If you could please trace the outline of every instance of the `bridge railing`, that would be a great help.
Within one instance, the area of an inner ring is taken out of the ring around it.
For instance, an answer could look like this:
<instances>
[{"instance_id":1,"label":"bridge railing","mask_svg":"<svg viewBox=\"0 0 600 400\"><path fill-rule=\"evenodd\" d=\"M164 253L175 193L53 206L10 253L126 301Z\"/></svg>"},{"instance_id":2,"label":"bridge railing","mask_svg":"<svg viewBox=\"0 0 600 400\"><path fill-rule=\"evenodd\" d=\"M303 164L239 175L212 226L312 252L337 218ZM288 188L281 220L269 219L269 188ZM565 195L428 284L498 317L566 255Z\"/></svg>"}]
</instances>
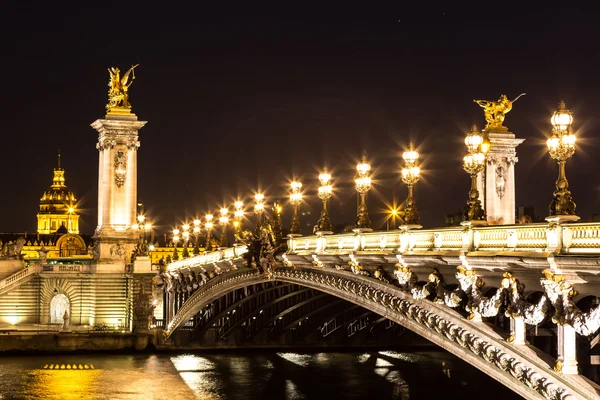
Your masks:
<instances>
[{"instance_id":1,"label":"bridge railing","mask_svg":"<svg viewBox=\"0 0 600 400\"><path fill-rule=\"evenodd\" d=\"M288 242L288 252L303 254L369 252L386 252L395 251L400 253L411 252L446 251L533 252L552 252L564 254L600 254L600 222L590 223L539 223L523 225L496 225L477 227L448 227L432 229L412 230L404 229L363 233L357 232L323 236L317 235L302 237L289 237Z\"/></svg>"},{"instance_id":2,"label":"bridge railing","mask_svg":"<svg viewBox=\"0 0 600 400\"><path fill-rule=\"evenodd\" d=\"M215 264L216 263L240 258L243 254L247 253L248 250L246 245L234 245L233 247L225 248L180 260L171 263L167 266L169 271L177 270L183 268L189 268Z\"/></svg>"}]
</instances>

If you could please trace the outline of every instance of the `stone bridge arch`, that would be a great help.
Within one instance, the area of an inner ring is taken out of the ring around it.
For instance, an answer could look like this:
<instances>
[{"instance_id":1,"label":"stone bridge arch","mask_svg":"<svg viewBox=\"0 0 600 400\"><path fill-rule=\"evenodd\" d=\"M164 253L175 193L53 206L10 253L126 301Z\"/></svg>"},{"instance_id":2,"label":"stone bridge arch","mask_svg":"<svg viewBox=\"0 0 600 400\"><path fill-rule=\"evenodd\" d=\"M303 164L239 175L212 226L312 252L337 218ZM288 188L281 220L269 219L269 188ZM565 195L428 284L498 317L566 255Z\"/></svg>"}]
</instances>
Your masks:
<instances>
[{"instance_id":1,"label":"stone bridge arch","mask_svg":"<svg viewBox=\"0 0 600 400\"><path fill-rule=\"evenodd\" d=\"M273 280L295 284L318 290L353 303L393 321L418 334L474 366L525 398L557 399L578 398L597 398L597 393L590 384L579 376L568 376L552 370L555 360L529 345L514 346L507 342L506 337L488 325L468 320L455 310L426 299L417 299L395 286L370 277L342 270L326 269L279 267L264 275L255 269L240 269L224 273L210 280L191 295L172 318L165 332L166 338L208 304L233 290Z\"/></svg>"}]
</instances>

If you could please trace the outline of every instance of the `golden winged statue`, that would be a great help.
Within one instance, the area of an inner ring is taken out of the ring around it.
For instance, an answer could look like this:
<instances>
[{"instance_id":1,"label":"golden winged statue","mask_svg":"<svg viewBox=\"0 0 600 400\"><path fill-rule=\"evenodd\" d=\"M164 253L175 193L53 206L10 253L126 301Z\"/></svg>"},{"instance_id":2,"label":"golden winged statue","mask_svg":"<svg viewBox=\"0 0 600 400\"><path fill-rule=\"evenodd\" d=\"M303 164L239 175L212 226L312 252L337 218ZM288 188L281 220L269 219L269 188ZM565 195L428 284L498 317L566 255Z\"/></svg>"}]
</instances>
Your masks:
<instances>
[{"instance_id":1,"label":"golden winged statue","mask_svg":"<svg viewBox=\"0 0 600 400\"><path fill-rule=\"evenodd\" d=\"M485 118L487 123L486 129L495 128L504 128L503 124L506 114L511 111L513 103L527 93L522 93L513 100L509 100L506 95L501 95L497 101L479 100L472 100L484 109Z\"/></svg>"},{"instance_id":2,"label":"golden winged statue","mask_svg":"<svg viewBox=\"0 0 600 400\"><path fill-rule=\"evenodd\" d=\"M140 65L138 64L132 66L121 78L119 68L113 67L108 69L110 77L109 82L108 102L106 108L108 112L129 113L132 105L129 102L128 91L135 78L134 69Z\"/></svg>"}]
</instances>

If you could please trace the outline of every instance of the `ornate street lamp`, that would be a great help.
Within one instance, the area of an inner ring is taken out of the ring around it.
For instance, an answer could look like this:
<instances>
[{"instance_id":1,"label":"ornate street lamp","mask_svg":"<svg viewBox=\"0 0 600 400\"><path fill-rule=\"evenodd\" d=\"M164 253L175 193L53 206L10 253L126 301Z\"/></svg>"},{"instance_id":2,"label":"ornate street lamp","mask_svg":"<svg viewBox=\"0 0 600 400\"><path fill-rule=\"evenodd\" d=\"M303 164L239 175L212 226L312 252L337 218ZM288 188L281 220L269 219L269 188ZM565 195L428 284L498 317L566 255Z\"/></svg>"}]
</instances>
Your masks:
<instances>
[{"instance_id":1,"label":"ornate street lamp","mask_svg":"<svg viewBox=\"0 0 600 400\"><path fill-rule=\"evenodd\" d=\"M200 251L199 250L199 235L201 231L201 220L197 219L196 218L193 222L193 229L192 229L194 236L194 243L193 254L195 255L199 255Z\"/></svg>"},{"instance_id":2,"label":"ornate street lamp","mask_svg":"<svg viewBox=\"0 0 600 400\"><path fill-rule=\"evenodd\" d=\"M565 103L561 101L558 106L558 110L554 112L551 118L551 122L553 126L552 135L547 141L547 145L551 157L556 160L559 166L559 173L555 185L555 190L553 194L553 199L549 206L550 216L545 219L559 222L568 221L576 221L580 218L575 215L576 207L568 187L568 182L566 178L565 167L567 159L573 155L575 150L576 137L571 130L573 119L572 113L566 109Z\"/></svg>"},{"instance_id":3,"label":"ornate street lamp","mask_svg":"<svg viewBox=\"0 0 600 400\"><path fill-rule=\"evenodd\" d=\"M292 205L294 210L290 228L290 235L295 236L300 236L300 229L298 211L299 205L302 201L302 192L301 194L302 183L298 181L292 181L291 184L290 202Z\"/></svg>"},{"instance_id":4,"label":"ornate street lamp","mask_svg":"<svg viewBox=\"0 0 600 400\"><path fill-rule=\"evenodd\" d=\"M325 169L319 176L319 180L321 185L318 189L318 197L322 200L323 204L323 208L320 217L318 221L318 234L332 234L332 226L328 212L327 206L328 202L332 195L331 175Z\"/></svg>"},{"instance_id":5,"label":"ornate street lamp","mask_svg":"<svg viewBox=\"0 0 600 400\"><path fill-rule=\"evenodd\" d=\"M371 179L368 173L372 167L367 163L366 156L363 155L360 163L356 165L357 173L354 179L355 183L355 187L360 197L360 201L356 224L357 229L364 232L372 231L371 226L371 222L369 219L367 207L365 198L367 193L371 187Z\"/></svg>"},{"instance_id":6,"label":"ornate street lamp","mask_svg":"<svg viewBox=\"0 0 600 400\"><path fill-rule=\"evenodd\" d=\"M413 186L420 180L420 169L417 165L417 161L419 157L419 153L411 149L411 150L403 152L404 166L401 172L401 180L407 185L408 191L407 197L402 206L402 213L401 215L402 225L414 228L420 227L416 204L413 197Z\"/></svg>"},{"instance_id":7,"label":"ornate street lamp","mask_svg":"<svg viewBox=\"0 0 600 400\"><path fill-rule=\"evenodd\" d=\"M152 228L152 224L146 221L145 215L141 214L137 216L137 223L132 224L132 230L140 232L138 239L138 243L136 246L136 255L143 256L148 256L148 242L146 234L147 232L151 232Z\"/></svg>"},{"instance_id":8,"label":"ornate street lamp","mask_svg":"<svg viewBox=\"0 0 600 400\"><path fill-rule=\"evenodd\" d=\"M185 223L182 227L183 247L182 258L186 258L190 257L188 246L190 234L189 230L190 228L189 224Z\"/></svg>"},{"instance_id":9,"label":"ornate street lamp","mask_svg":"<svg viewBox=\"0 0 600 400\"><path fill-rule=\"evenodd\" d=\"M224 207L220 209L220 215L219 222L222 228L220 240L220 247L227 247L228 243L226 235L226 230L229 220L229 209Z\"/></svg>"},{"instance_id":10,"label":"ornate street lamp","mask_svg":"<svg viewBox=\"0 0 600 400\"><path fill-rule=\"evenodd\" d=\"M233 224L235 229L238 234L242 229L242 223L244 215L244 205L242 201L236 201L234 204L235 209L234 214L234 220Z\"/></svg>"},{"instance_id":11,"label":"ornate street lamp","mask_svg":"<svg viewBox=\"0 0 600 400\"><path fill-rule=\"evenodd\" d=\"M173 253L172 260L175 261L179 259L178 251L177 250L178 243L180 239L179 233L180 235L180 230L176 228L172 230L173 235L172 240L174 244L174 249Z\"/></svg>"},{"instance_id":12,"label":"ornate street lamp","mask_svg":"<svg viewBox=\"0 0 600 400\"><path fill-rule=\"evenodd\" d=\"M205 222L204 226L206 230L207 234L206 241L206 251L212 251L212 247L210 242L211 236L211 230L213 229L214 225L212 221L213 219L213 215L211 214L206 214L205 217L206 222Z\"/></svg>"},{"instance_id":13,"label":"ornate street lamp","mask_svg":"<svg viewBox=\"0 0 600 400\"><path fill-rule=\"evenodd\" d=\"M272 227L273 235L274 233L276 243L281 243L282 237L282 232L281 215L283 208L279 202L275 201L273 205L273 210Z\"/></svg>"},{"instance_id":14,"label":"ornate street lamp","mask_svg":"<svg viewBox=\"0 0 600 400\"><path fill-rule=\"evenodd\" d=\"M262 215L264 211L265 208L264 203L265 198L264 194L260 193L256 193L254 197L255 203L254 207L254 211L257 216L257 221L256 230L259 231L261 226L262 226Z\"/></svg>"},{"instance_id":15,"label":"ornate street lamp","mask_svg":"<svg viewBox=\"0 0 600 400\"><path fill-rule=\"evenodd\" d=\"M469 198L463 217L466 224L477 225L486 225L486 215L479 197L479 192L477 188L477 176L485 167L486 154L488 147L481 132L473 125L470 132L466 136L465 141L468 151L463 160L463 168L471 176L471 188L469 194Z\"/></svg>"}]
</instances>

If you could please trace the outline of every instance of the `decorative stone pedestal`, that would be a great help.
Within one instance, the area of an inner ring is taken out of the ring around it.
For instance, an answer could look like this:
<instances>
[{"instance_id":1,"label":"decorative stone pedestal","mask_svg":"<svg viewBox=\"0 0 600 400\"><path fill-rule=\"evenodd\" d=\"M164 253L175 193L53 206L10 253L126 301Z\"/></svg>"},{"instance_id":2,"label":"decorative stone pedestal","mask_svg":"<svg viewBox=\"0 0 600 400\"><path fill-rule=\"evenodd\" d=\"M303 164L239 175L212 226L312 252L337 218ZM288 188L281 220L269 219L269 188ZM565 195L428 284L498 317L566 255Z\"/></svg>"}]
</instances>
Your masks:
<instances>
[{"instance_id":1,"label":"decorative stone pedestal","mask_svg":"<svg viewBox=\"0 0 600 400\"><path fill-rule=\"evenodd\" d=\"M557 223L572 222L576 222L580 220L580 217L575 215L555 215L553 216L549 216L545 218L546 221L551 222Z\"/></svg>"},{"instance_id":2,"label":"decorative stone pedestal","mask_svg":"<svg viewBox=\"0 0 600 400\"><path fill-rule=\"evenodd\" d=\"M150 258L147 256L137 256L135 260L134 261L134 267L133 272L136 274L143 274L152 273L152 266Z\"/></svg>"},{"instance_id":3,"label":"decorative stone pedestal","mask_svg":"<svg viewBox=\"0 0 600 400\"><path fill-rule=\"evenodd\" d=\"M509 132L507 128L503 126L484 130L484 135L489 139L490 147L487 156L487 162L485 170L478 178L478 190L483 197L482 201L489 224L515 224L515 176L514 167L518 159L516 155L516 147L524 141L524 139L517 139L513 133Z\"/></svg>"},{"instance_id":4,"label":"decorative stone pedestal","mask_svg":"<svg viewBox=\"0 0 600 400\"><path fill-rule=\"evenodd\" d=\"M112 112L106 115L105 119L99 119L90 125L98 132L98 141L96 146L99 152L98 199L98 224L93 238L95 243L94 252L95 261L92 266L93 273L108 273L125 272L125 265L131 263L131 258L137 239L138 233L131 228L136 220L137 196L137 150L140 145L138 138L138 132L147 122L138 120L134 113L122 112Z\"/></svg>"}]
</instances>

